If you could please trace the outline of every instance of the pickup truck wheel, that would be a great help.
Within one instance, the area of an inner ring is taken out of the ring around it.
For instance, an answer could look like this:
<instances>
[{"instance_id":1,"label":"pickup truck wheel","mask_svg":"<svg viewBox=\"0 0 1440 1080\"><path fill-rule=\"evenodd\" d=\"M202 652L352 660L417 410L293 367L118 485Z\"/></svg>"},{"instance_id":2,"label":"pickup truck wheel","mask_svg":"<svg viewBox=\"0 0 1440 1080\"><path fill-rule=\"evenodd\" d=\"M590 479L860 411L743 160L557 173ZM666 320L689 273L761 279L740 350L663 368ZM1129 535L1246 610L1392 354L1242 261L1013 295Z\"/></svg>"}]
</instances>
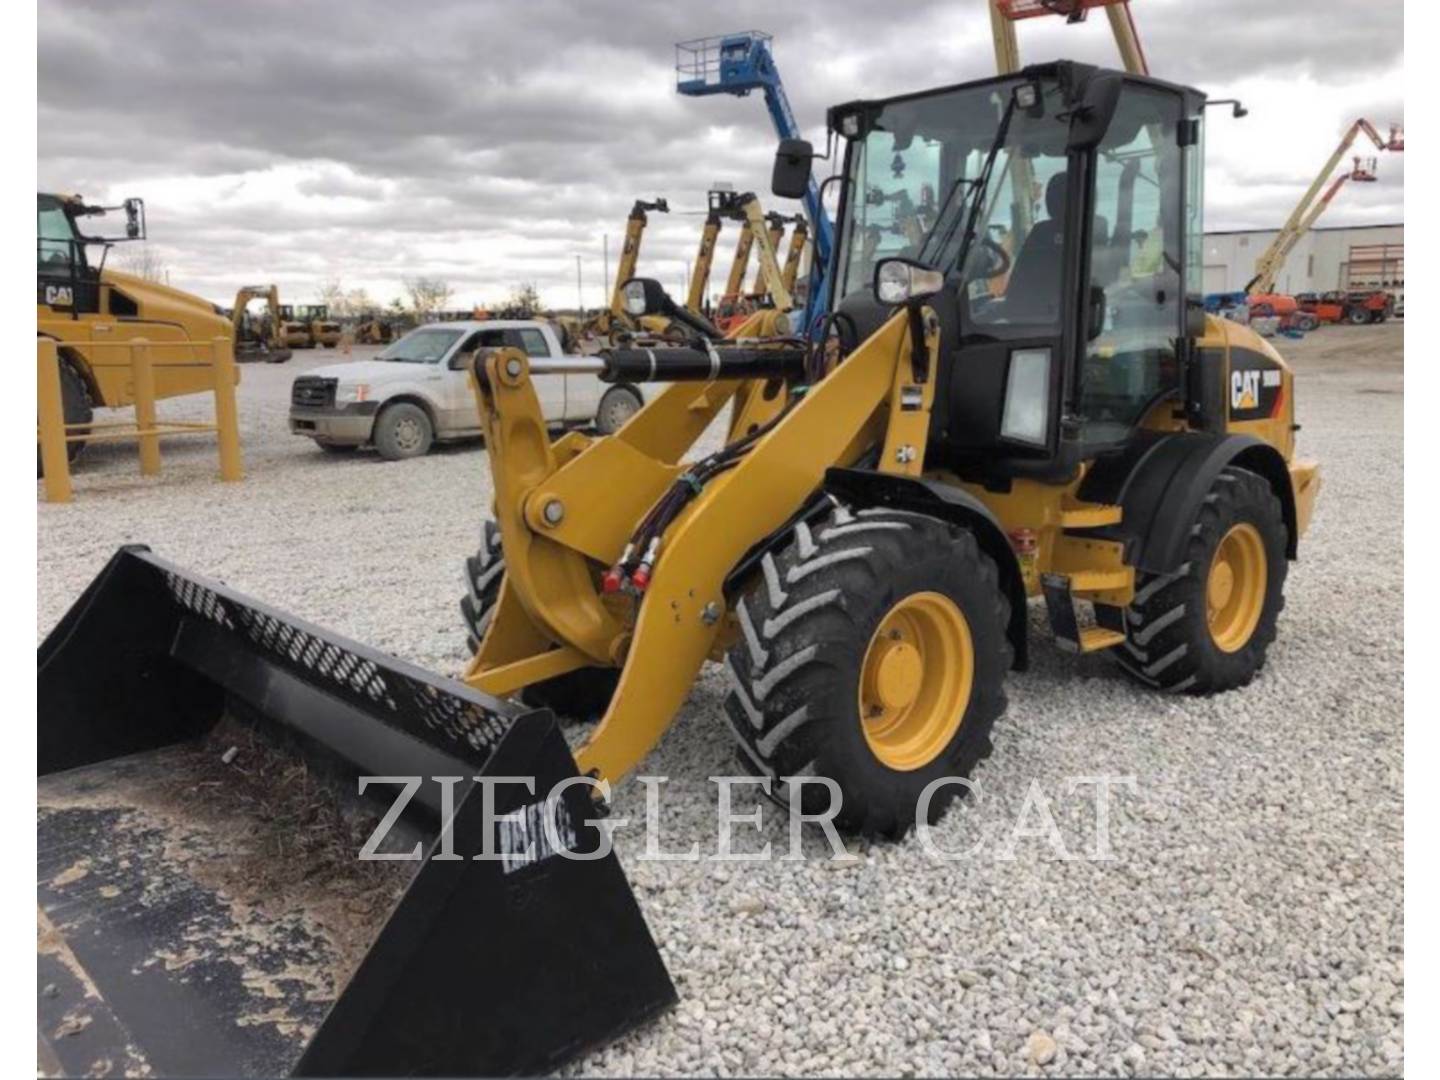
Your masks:
<instances>
[{"instance_id":1,"label":"pickup truck wheel","mask_svg":"<svg viewBox=\"0 0 1440 1080\"><path fill-rule=\"evenodd\" d=\"M537 707L550 707L562 720L584 723L596 722L607 710L619 678L619 670L604 668L583 668L524 688L517 696L522 702ZM467 632L467 646L472 655L477 652L494 612L505 573L500 533L494 521L486 520L481 527L481 544L476 554L466 559L464 575L467 588L460 601L460 608Z\"/></svg>"},{"instance_id":2,"label":"pickup truck wheel","mask_svg":"<svg viewBox=\"0 0 1440 1080\"><path fill-rule=\"evenodd\" d=\"M429 451L434 435L433 426L428 415L422 407L409 402L400 402L385 407L377 418L374 429L374 442L380 455L387 460L400 460L424 455Z\"/></svg>"},{"instance_id":3,"label":"pickup truck wheel","mask_svg":"<svg viewBox=\"0 0 1440 1080\"><path fill-rule=\"evenodd\" d=\"M596 427L600 434L606 435L614 434L639 411L643 403L635 391L627 387L613 387L602 397L597 410Z\"/></svg>"}]
</instances>

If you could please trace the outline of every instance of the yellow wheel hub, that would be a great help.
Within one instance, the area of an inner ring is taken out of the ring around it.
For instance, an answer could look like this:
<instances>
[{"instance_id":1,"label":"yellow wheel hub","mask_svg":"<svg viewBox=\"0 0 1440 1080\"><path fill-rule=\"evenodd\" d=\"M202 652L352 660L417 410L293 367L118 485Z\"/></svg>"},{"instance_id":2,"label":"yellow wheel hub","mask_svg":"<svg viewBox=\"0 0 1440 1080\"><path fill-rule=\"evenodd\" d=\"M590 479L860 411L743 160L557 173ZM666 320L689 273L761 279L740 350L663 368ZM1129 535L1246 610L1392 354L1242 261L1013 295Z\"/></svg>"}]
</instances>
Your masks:
<instances>
[{"instance_id":1,"label":"yellow wheel hub","mask_svg":"<svg viewBox=\"0 0 1440 1080\"><path fill-rule=\"evenodd\" d=\"M960 608L948 597L931 591L904 597L888 611L873 634L863 660L858 695L863 732L870 749L883 764L898 771L911 771L929 764L944 750L960 727L970 699L974 677L974 651L970 628Z\"/></svg>"},{"instance_id":2,"label":"yellow wheel hub","mask_svg":"<svg viewBox=\"0 0 1440 1080\"><path fill-rule=\"evenodd\" d=\"M1221 651L1231 653L1238 651L1248 643L1258 623L1264 607L1268 573L1265 548L1259 531L1250 523L1240 523L1233 526L1221 539L1212 561L1206 584L1207 620L1212 640Z\"/></svg>"}]
</instances>

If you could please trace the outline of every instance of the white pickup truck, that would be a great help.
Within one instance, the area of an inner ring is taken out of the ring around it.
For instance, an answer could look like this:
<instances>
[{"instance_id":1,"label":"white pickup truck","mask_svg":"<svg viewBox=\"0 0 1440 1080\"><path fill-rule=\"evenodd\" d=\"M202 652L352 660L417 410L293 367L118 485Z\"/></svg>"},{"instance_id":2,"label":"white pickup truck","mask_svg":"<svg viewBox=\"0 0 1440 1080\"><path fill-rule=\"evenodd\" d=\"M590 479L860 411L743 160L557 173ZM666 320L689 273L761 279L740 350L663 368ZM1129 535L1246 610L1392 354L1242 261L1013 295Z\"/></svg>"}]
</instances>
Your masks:
<instances>
[{"instance_id":1,"label":"white pickup truck","mask_svg":"<svg viewBox=\"0 0 1440 1080\"><path fill-rule=\"evenodd\" d=\"M290 430L313 439L323 449L341 451L373 444L382 457L392 460L425 455L434 442L480 436L478 416L467 373L477 348L516 347L539 359L565 356L559 330L549 322L537 320L447 322L420 326L384 349L375 358L322 366L296 377L292 385ZM603 435L617 430L645 403L645 387L624 384L606 385L593 374L537 374L533 380L545 418L556 425L593 423Z\"/></svg>"}]
</instances>

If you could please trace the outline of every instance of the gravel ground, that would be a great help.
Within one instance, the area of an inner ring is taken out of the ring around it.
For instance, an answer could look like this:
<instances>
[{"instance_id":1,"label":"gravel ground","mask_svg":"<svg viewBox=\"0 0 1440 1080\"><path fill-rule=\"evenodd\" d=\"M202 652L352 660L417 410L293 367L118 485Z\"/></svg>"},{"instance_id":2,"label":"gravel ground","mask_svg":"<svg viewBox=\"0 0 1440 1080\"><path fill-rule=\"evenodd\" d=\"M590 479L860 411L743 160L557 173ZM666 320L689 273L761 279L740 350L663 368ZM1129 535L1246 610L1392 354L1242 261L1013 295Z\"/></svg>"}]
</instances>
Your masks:
<instances>
[{"instance_id":1,"label":"gravel ground","mask_svg":"<svg viewBox=\"0 0 1440 1080\"><path fill-rule=\"evenodd\" d=\"M1284 348L1297 368L1302 454L1323 460L1324 485L1265 673L1247 690L1206 699L1160 697L1135 688L1104 657L1070 658L1049 645L1040 608L1030 611L1038 639L1032 671L1010 678L1010 705L980 776L981 798L952 812L934 834L941 850L979 849L958 862L930 859L918 843L855 846L851 858L827 863L819 837L806 838L806 862L644 862L641 829L621 830L618 848L682 996L676 1011L579 1063L581 1073L1179 1074L1394 1074L1403 1070L1402 641L1402 326L1368 328L1328 328ZM167 445L164 475L141 480L129 451L106 447L86 457L72 506L40 506L39 634L54 623L118 544L136 541L298 614L437 670L455 672L465 660L458 615L459 569L491 496L486 460L473 444L401 464L326 455L286 432L285 401L292 376L335 355L300 356L286 367L247 366L240 394L248 481L220 485L210 444ZM734 772L719 670L710 669L643 772L664 777L660 811L663 850L715 852L717 789L706 777ZM1098 839L1094 786L1071 789L1072 777L1134 777L1113 799L1109 861L1089 859ZM766 804L762 827L737 829L739 850L787 846L787 821ZM632 782L617 794L616 815L645 820L644 788ZM1036 833L1048 806L1064 849ZM736 813L757 807L751 791L739 790Z\"/></svg>"}]
</instances>

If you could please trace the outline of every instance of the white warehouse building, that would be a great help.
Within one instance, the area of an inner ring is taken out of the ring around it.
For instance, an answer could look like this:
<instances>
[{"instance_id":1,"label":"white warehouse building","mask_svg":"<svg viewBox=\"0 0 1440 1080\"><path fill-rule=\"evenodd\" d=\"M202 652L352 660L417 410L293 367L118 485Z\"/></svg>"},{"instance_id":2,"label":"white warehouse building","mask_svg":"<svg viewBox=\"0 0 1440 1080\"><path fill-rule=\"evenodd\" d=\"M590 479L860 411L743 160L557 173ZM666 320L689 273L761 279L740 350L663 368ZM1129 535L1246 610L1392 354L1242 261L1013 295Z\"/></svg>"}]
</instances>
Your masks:
<instances>
[{"instance_id":1,"label":"white warehouse building","mask_svg":"<svg viewBox=\"0 0 1440 1080\"><path fill-rule=\"evenodd\" d=\"M1385 288L1398 292L1403 291L1403 224L1388 225L1317 227L1300 239L1276 277L1274 291L1285 294L1331 291L1353 287ZM1242 291L1254 275L1256 260L1274 239L1278 230L1258 230L1207 232L1205 236L1204 289L1206 293Z\"/></svg>"}]
</instances>

